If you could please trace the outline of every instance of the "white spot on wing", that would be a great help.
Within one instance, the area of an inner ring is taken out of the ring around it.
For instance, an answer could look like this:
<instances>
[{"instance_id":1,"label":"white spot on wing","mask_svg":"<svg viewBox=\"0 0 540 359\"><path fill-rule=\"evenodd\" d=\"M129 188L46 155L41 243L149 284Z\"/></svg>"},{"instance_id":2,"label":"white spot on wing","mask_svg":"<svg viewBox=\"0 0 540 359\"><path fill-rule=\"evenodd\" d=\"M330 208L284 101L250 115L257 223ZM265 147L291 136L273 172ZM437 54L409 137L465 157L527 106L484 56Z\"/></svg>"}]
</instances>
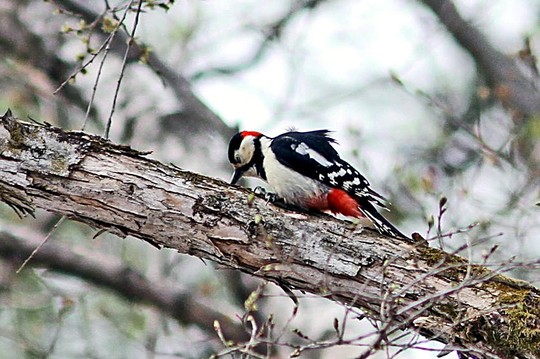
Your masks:
<instances>
[{"instance_id":1,"label":"white spot on wing","mask_svg":"<svg viewBox=\"0 0 540 359\"><path fill-rule=\"evenodd\" d=\"M342 168L340 170L336 172L332 172L327 175L329 179L333 180L337 177L341 177L345 175L346 174L346 170Z\"/></svg>"},{"instance_id":2,"label":"white spot on wing","mask_svg":"<svg viewBox=\"0 0 540 359\"><path fill-rule=\"evenodd\" d=\"M312 149L304 143L300 143L296 148L293 148L296 152L302 155L306 155L320 164L325 167L330 167L333 163L329 161L323 156L316 151Z\"/></svg>"}]
</instances>

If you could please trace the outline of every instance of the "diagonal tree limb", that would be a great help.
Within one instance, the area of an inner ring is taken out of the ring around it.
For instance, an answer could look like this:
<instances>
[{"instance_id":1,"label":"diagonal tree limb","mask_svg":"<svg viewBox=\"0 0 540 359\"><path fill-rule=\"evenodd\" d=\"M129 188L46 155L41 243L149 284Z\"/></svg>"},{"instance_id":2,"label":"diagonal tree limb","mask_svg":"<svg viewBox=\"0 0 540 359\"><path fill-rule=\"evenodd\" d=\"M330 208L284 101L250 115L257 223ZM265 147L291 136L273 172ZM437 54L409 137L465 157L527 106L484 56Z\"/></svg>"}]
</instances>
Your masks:
<instances>
[{"instance_id":1,"label":"diagonal tree limb","mask_svg":"<svg viewBox=\"0 0 540 359\"><path fill-rule=\"evenodd\" d=\"M533 81L538 81L525 75L518 67L516 61L493 47L479 30L462 18L451 0L419 0L425 5L430 8L458 43L462 47L470 54L476 63L479 70L484 76L497 97L502 103L526 116L537 116L540 112L540 92Z\"/></svg>"},{"instance_id":2,"label":"diagonal tree limb","mask_svg":"<svg viewBox=\"0 0 540 359\"><path fill-rule=\"evenodd\" d=\"M293 288L313 293L360 308L371 318L385 323L386 334L406 327L445 343L455 343L479 357L535 358L540 356L540 290L523 282L515 281L498 273L505 270L492 271L480 266L474 266L461 258L420 244L413 245L369 231L350 228L343 222L330 217L288 212L265 204L262 200L249 198L249 191L227 185L222 181L161 164L128 147L116 145L97 137L78 132L65 132L57 128L17 121L9 112L0 119L0 194L2 200L24 211L42 208L123 236L132 235L158 247L168 247Z\"/></svg>"}]
</instances>

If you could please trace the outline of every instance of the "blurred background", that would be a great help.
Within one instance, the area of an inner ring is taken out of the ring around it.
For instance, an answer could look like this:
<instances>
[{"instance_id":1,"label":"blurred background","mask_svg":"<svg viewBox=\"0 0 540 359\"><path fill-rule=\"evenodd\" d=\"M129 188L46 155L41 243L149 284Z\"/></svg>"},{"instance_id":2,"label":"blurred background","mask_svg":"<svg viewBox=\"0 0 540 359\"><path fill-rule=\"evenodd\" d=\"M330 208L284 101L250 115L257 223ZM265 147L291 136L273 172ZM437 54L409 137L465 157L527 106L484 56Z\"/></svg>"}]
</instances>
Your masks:
<instances>
[{"instance_id":1,"label":"blurred background","mask_svg":"<svg viewBox=\"0 0 540 359\"><path fill-rule=\"evenodd\" d=\"M418 232L429 238L444 235L431 244L451 252L467 242L473 250L461 254L479 261L495 244L499 247L488 260L495 266L512 259L525 263L539 259L540 251L540 99L535 55L540 43L540 0L385 1L367 0L163 0L129 1L107 0L0 0L0 113L10 108L17 117L98 134L143 151L152 151L151 157L196 172L228 180L231 174L226 155L228 140L238 129L255 130L273 136L293 127L300 130L331 129L343 158L358 168L393 205L388 218L406 233ZM346 320L348 343L302 352L304 358L351 358L361 354L374 327L348 308L314 296L302 295L296 316L290 299L278 287L169 250L158 250L134 238L120 239L94 229L39 210L34 218L20 218L8 207L0 204L0 358L203 358L217 352L231 358L212 326L218 318L227 339L240 340L245 337L241 321L247 296L260 285L257 320L273 315L280 344L271 346L270 357L288 357L298 345L326 340L334 335L333 319ZM381 350L372 358L435 358L437 351L407 349L405 344ZM49 234L52 239L43 247L45 257L31 262L20 274L15 273L30 251ZM509 275L539 285L540 272L520 264ZM448 198L447 211L441 216L438 203L442 197ZM442 348L441 344L427 341L417 347ZM125 48L131 35L136 34L130 48Z\"/></svg>"}]
</instances>

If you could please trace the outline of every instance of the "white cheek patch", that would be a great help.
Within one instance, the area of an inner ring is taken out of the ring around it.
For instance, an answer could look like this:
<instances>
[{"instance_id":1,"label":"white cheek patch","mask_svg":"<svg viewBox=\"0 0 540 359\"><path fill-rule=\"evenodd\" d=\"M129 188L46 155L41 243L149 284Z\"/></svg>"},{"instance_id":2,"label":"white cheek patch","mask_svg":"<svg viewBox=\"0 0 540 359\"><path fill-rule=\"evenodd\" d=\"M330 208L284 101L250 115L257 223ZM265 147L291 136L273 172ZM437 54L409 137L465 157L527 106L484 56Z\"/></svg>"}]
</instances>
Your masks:
<instances>
[{"instance_id":1,"label":"white cheek patch","mask_svg":"<svg viewBox=\"0 0 540 359\"><path fill-rule=\"evenodd\" d=\"M254 154L255 150L255 145L254 145L252 136L248 136L242 141L241 145L239 149L235 151L235 158L240 160L239 161L239 165L244 165L248 163L252 158Z\"/></svg>"},{"instance_id":2,"label":"white cheek patch","mask_svg":"<svg viewBox=\"0 0 540 359\"><path fill-rule=\"evenodd\" d=\"M306 155L320 164L325 167L330 167L333 163L329 161L320 154L314 150L312 149L304 143L300 143L298 146L292 145L291 144L291 148L299 154L302 155Z\"/></svg>"}]
</instances>

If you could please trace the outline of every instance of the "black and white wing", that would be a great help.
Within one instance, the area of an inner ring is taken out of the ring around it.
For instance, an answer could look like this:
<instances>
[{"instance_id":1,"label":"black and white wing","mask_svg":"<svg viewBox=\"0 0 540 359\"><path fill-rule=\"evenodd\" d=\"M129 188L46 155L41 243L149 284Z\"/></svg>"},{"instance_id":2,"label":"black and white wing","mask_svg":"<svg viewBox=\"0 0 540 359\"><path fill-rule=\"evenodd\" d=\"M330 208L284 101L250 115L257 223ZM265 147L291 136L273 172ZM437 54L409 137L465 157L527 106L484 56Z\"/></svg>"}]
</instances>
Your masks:
<instances>
[{"instance_id":1,"label":"black and white wing","mask_svg":"<svg viewBox=\"0 0 540 359\"><path fill-rule=\"evenodd\" d=\"M383 197L371 189L368 180L346 161L342 160L332 145L337 142L329 136L328 129L308 132L287 132L273 139L271 144L271 148L279 162L305 176L318 181L332 188L340 188L355 196L369 201L386 208Z\"/></svg>"}]
</instances>

